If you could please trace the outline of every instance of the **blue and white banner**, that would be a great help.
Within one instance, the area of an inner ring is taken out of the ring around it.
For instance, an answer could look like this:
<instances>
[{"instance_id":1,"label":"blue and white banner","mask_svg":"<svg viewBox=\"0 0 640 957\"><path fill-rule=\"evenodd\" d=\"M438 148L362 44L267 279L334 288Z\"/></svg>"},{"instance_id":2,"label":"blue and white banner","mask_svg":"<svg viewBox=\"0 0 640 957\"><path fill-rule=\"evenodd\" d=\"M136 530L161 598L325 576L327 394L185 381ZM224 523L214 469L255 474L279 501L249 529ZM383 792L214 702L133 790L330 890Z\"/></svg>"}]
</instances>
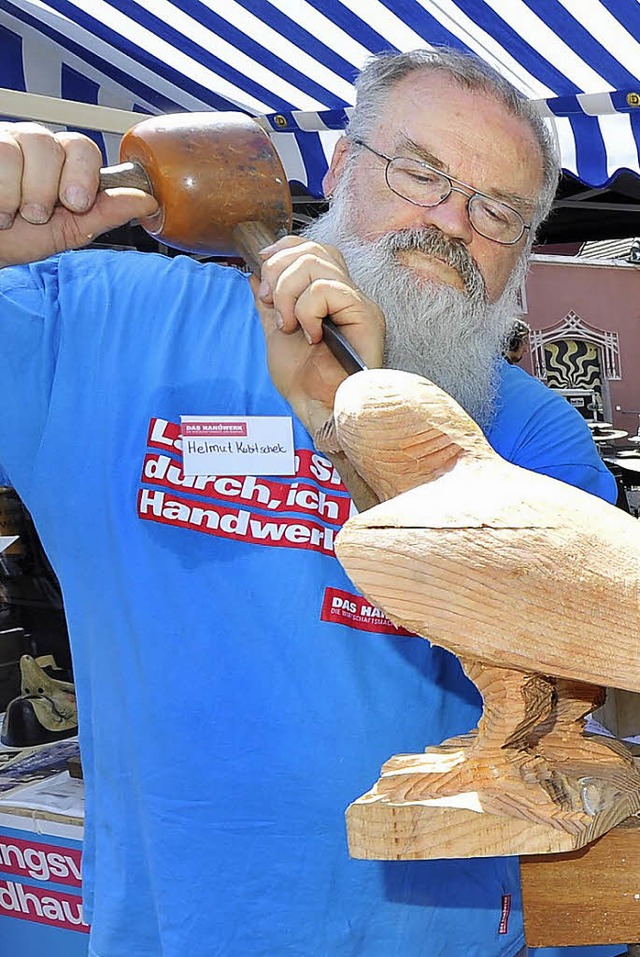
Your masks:
<instances>
[{"instance_id":1,"label":"blue and white banner","mask_svg":"<svg viewBox=\"0 0 640 957\"><path fill-rule=\"evenodd\" d=\"M354 100L352 80L369 55L388 49L403 50L446 43L480 55L514 83L554 123L564 169L592 187L605 186L621 169L640 174L640 5L638 0L46 0L0 0L0 88L142 113L206 110L240 110L264 119L292 182L299 182L317 197L332 148ZM115 161L119 134L94 132L109 162Z\"/></svg>"}]
</instances>

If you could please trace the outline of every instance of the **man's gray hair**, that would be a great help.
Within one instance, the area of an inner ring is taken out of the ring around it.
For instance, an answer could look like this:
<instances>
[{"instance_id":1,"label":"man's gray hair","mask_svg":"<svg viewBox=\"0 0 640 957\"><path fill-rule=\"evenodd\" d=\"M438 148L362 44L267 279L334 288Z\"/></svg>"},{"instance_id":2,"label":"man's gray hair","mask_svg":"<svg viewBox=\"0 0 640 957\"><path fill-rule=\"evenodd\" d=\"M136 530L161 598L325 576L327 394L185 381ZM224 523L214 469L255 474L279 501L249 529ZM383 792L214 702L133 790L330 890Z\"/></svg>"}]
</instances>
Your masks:
<instances>
[{"instance_id":1,"label":"man's gray hair","mask_svg":"<svg viewBox=\"0 0 640 957\"><path fill-rule=\"evenodd\" d=\"M557 188L560 169L554 141L543 119L534 106L508 81L481 59L449 47L438 47L431 50L420 49L402 53L382 53L368 60L355 82L357 98L346 132L347 137L352 141L357 138L367 140L379 122L386 98L394 86L412 72L428 70L445 73L464 89L486 93L501 102L511 114L521 118L529 124L539 144L543 160L543 182L537 201L527 246L531 246L536 230L549 213Z\"/></svg>"}]
</instances>

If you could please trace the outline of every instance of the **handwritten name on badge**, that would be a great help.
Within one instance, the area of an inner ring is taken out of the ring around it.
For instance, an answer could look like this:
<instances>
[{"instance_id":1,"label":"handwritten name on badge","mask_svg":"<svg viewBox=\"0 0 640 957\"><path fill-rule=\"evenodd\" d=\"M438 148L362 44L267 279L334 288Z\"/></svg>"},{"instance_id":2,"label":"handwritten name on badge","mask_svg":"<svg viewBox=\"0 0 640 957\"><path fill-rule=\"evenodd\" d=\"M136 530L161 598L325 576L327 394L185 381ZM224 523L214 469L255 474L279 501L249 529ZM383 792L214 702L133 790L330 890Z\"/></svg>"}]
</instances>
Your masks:
<instances>
[{"instance_id":1,"label":"handwritten name on badge","mask_svg":"<svg viewBox=\"0 0 640 957\"><path fill-rule=\"evenodd\" d=\"M181 420L183 470L185 475L295 475L292 421L289 416L206 416L182 415Z\"/></svg>"}]
</instances>

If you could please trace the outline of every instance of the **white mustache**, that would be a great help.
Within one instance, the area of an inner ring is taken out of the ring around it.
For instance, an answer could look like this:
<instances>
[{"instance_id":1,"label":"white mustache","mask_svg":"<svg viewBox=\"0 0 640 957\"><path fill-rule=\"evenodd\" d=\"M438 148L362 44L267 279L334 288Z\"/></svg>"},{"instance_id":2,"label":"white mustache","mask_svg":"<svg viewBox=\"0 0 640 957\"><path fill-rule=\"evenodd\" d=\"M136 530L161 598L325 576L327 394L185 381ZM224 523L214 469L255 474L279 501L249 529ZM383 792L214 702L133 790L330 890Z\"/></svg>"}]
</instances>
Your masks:
<instances>
[{"instance_id":1,"label":"white mustache","mask_svg":"<svg viewBox=\"0 0 640 957\"><path fill-rule=\"evenodd\" d=\"M395 255L400 252L417 251L423 254L436 257L458 273L468 296L485 302L485 284L479 269L464 244L447 238L441 231L434 227L411 228L387 234L379 241L388 253Z\"/></svg>"}]
</instances>

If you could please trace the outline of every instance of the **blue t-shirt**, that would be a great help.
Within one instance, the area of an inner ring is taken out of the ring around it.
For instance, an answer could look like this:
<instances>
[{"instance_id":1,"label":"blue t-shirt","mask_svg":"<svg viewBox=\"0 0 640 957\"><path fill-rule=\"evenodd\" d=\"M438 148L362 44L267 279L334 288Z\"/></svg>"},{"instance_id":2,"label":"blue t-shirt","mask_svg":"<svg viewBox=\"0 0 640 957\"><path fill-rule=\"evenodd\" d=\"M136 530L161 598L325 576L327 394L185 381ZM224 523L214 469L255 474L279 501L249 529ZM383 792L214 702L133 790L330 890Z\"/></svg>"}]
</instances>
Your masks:
<instances>
[{"instance_id":1,"label":"blue t-shirt","mask_svg":"<svg viewBox=\"0 0 640 957\"><path fill-rule=\"evenodd\" d=\"M480 714L478 695L451 654L415 636L402 636L361 599L333 555L333 542L352 505L338 476L294 417L296 476L185 476L181 470L180 415L292 415L269 379L261 327L246 277L235 270L146 254L86 251L0 272L0 460L35 522L62 586L72 645L86 789L85 894L92 922L91 953L95 957L340 957L513 957L523 945L517 858L408 862L373 862L348 859L343 815L347 805L371 787L384 760L399 752L416 752L474 726ZM499 411L489 441L506 457L615 500L615 486L576 410L520 370L503 364Z\"/></svg>"}]
</instances>

